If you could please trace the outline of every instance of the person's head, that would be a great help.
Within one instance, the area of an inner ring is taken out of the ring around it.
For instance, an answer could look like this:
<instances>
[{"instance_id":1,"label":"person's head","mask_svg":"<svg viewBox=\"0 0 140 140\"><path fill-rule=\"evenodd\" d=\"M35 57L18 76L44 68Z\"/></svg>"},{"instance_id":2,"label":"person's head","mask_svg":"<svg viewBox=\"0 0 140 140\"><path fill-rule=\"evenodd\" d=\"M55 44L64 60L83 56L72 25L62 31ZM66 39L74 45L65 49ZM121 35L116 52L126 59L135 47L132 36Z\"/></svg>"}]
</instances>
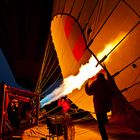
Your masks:
<instances>
[{"instance_id":1,"label":"person's head","mask_svg":"<svg viewBox=\"0 0 140 140\"><path fill-rule=\"evenodd\" d=\"M65 100L67 97L68 96L64 96L60 98L63 99Z\"/></svg>"},{"instance_id":2,"label":"person's head","mask_svg":"<svg viewBox=\"0 0 140 140\"><path fill-rule=\"evenodd\" d=\"M103 73L99 72L97 75L97 79L104 79L105 78Z\"/></svg>"}]
</instances>

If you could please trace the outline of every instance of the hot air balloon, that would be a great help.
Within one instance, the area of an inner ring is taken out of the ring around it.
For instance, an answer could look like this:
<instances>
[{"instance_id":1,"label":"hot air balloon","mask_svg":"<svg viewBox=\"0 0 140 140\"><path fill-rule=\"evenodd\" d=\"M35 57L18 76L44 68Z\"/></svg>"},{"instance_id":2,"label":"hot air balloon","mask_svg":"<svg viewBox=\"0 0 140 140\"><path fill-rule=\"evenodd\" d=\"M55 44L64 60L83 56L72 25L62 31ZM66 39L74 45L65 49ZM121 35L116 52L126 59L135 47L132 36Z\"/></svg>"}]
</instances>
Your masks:
<instances>
[{"instance_id":1,"label":"hot air balloon","mask_svg":"<svg viewBox=\"0 0 140 140\"><path fill-rule=\"evenodd\" d=\"M81 78L79 86L75 87L71 90L66 86L68 90L63 95L67 94L68 98L80 108L88 111L94 114L94 110L92 102L92 98L86 95L84 89L84 82L90 78L100 70L103 68L110 75L116 93L115 95L113 108L114 118L112 116L112 121L123 123L134 129L139 130L139 124L134 122L139 122L139 112L129 104L140 99L140 93L139 95L140 88L139 84L140 82L139 70L140 58L140 49L138 45L140 22L140 2L136 0L88 0L76 0L71 1L67 0L56 0L53 3L52 17L50 27L50 39L48 39L46 44L40 52L38 48L34 51L34 47L26 49L32 53L32 50L38 54L37 58L42 58L38 55L45 56L37 62L31 60L31 64L35 64L36 68L36 77L32 76L34 83L36 87L35 91L39 93L43 92L48 85L47 81L57 69L59 74L55 74L55 80L57 80L61 77L64 82L64 87L66 81L70 85L76 85L77 81L76 77ZM23 52L19 56L23 59L27 58L29 55L26 50L26 57ZM82 69L94 60L94 64L86 70ZM22 50L25 42L19 44L21 44L20 50ZM25 74L27 78L31 76L32 70L31 70L29 75ZM55 99L59 98L63 92L60 91L60 96L55 98ZM82 76L80 75L80 71L84 72ZM23 68L20 72L26 72ZM25 65L30 63L26 60ZM13 69L16 67L14 62ZM33 40L37 39L36 35ZM44 63L40 63L42 59ZM83 80L84 76L87 78ZM19 64L20 67L23 64ZM94 69L96 69L94 73Z\"/></svg>"},{"instance_id":2,"label":"hot air balloon","mask_svg":"<svg viewBox=\"0 0 140 140\"><path fill-rule=\"evenodd\" d=\"M114 103L112 115L112 121L119 122L130 125L126 122L130 119L131 120L130 127L135 129L139 129L133 118L133 112L137 116L136 119L139 123L139 113L128 103L139 99L139 66L138 68L140 58L139 54L139 50L137 45L139 33L138 34L140 21L139 16L139 9L137 8L138 2L124 1L90 1L78 1L68 2L70 1L60 2L59 0L54 3L54 7L53 16L51 24L51 31L52 41L54 45L64 80L60 88L55 89L57 90L52 93L56 96L52 100L55 100L62 96L67 94L70 99L80 108L89 111L94 114L94 111L92 102L92 98L86 95L84 89L84 82L90 78L98 72L101 68L105 69L108 74L112 77L112 82L114 86L116 95L117 97L114 98ZM91 64L91 67L87 66L91 61L94 56L94 64ZM51 93L47 98L46 103L50 101L51 102ZM131 94L132 91L136 93ZM91 75L87 74L91 73Z\"/></svg>"},{"instance_id":3,"label":"hot air balloon","mask_svg":"<svg viewBox=\"0 0 140 140\"><path fill-rule=\"evenodd\" d=\"M71 74L75 77L79 75L80 71L80 67L83 67L89 60L92 55L96 60L93 72L100 64L103 69L105 64L108 73L115 79L115 83L119 92L119 98L118 102L125 102L123 108L125 108L123 112L128 107L131 111L126 113L130 114L133 109L126 106L129 106L127 102L131 102L139 99L139 86L140 80L139 73L140 51L138 46L139 28L140 19L139 16L139 10L138 5L140 5L139 1L121 1L117 0L113 1L108 0L106 1L73 1L69 1L61 2L58 0L54 4L53 18L51 24L51 30L52 40L54 44L61 69L62 73L64 79L70 78L73 80L68 81L70 85L75 85L78 81L74 78L72 79ZM83 86L75 88L71 91L68 91L68 96L78 107L88 111L93 112L93 106L91 100L91 98L86 96ZM81 77L90 73L87 68L87 73L84 71ZM121 109L121 105L115 108L118 113ZM128 115L128 118L134 118L130 115ZM80 80L79 84L80 86L81 79ZM138 115L137 112L133 111ZM99 68L97 71L101 70ZM139 120L139 116L137 119Z\"/></svg>"}]
</instances>

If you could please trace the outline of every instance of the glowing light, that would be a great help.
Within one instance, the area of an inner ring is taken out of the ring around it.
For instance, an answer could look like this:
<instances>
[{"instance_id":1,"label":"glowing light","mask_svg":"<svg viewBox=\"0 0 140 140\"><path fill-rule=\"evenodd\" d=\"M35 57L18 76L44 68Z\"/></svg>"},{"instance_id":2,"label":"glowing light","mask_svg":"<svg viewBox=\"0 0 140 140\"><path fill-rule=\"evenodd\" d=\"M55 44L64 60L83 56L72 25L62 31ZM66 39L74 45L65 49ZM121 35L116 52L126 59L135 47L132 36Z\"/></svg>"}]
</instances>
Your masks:
<instances>
[{"instance_id":1,"label":"glowing light","mask_svg":"<svg viewBox=\"0 0 140 140\"><path fill-rule=\"evenodd\" d=\"M70 93L75 89L80 89L84 82L95 75L102 69L100 65L97 66L99 67L95 67L96 63L97 65L97 60L92 56L89 61L89 62L84 65L81 66L78 74L74 76L75 75L72 75L64 79L62 84L51 93L45 97L45 98L40 101L41 107L42 107L47 104L51 103L51 102L56 100L59 99L59 98L69 94Z\"/></svg>"},{"instance_id":2,"label":"glowing light","mask_svg":"<svg viewBox=\"0 0 140 140\"><path fill-rule=\"evenodd\" d=\"M112 44L108 44L107 46L106 44L106 47L103 52L98 53L97 57L100 61L102 58L102 57L109 53L112 48L113 50L113 45Z\"/></svg>"},{"instance_id":3,"label":"glowing light","mask_svg":"<svg viewBox=\"0 0 140 140\"><path fill-rule=\"evenodd\" d=\"M43 99L40 102L41 107L54 101L59 99L59 98L69 94L74 90L76 89L80 89L82 85L83 85L85 81L97 74L102 68L99 64L96 68L97 60L92 56L89 60L89 62L84 65L81 66L77 75L72 75L64 79L61 85ZM124 34L120 34L113 42L105 46L105 49L97 55L97 57L99 60L101 59L113 49L116 45L124 36Z\"/></svg>"},{"instance_id":4,"label":"glowing light","mask_svg":"<svg viewBox=\"0 0 140 140\"><path fill-rule=\"evenodd\" d=\"M125 35L125 33L121 33L117 36L119 37L115 37L117 38L115 39L110 43L106 45L105 46L104 50L97 54L97 58L100 60L112 50L118 43ZM118 48L117 47L117 49L118 49ZM108 58L109 58L109 57L108 56ZM107 60L107 59L106 58L106 60Z\"/></svg>"}]
</instances>

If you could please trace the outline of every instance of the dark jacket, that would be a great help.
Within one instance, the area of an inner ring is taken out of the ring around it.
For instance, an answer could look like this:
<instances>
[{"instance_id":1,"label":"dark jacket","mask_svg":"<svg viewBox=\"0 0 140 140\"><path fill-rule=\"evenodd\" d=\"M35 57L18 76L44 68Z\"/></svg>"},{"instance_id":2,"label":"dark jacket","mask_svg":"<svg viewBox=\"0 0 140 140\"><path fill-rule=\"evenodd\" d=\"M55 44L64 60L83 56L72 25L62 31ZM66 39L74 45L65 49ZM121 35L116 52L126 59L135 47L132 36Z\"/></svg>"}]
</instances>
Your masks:
<instances>
[{"instance_id":1,"label":"dark jacket","mask_svg":"<svg viewBox=\"0 0 140 140\"><path fill-rule=\"evenodd\" d=\"M105 112L106 113L110 111L112 106L112 91L110 87L109 82L104 78L100 78L96 80L97 81L92 82L90 86L89 87L88 83L86 83L85 88L86 93L89 95L94 95L93 99L95 111L95 113L101 113Z\"/></svg>"}]
</instances>

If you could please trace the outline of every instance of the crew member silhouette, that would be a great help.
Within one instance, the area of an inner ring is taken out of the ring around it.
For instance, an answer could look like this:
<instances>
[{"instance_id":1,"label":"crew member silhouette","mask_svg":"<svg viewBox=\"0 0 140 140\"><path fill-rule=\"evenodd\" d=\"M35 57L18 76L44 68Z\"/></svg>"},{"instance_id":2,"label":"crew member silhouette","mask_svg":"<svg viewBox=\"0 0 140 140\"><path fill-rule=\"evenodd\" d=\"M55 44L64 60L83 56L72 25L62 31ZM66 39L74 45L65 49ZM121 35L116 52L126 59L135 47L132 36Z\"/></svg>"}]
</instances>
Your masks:
<instances>
[{"instance_id":1,"label":"crew member silhouette","mask_svg":"<svg viewBox=\"0 0 140 140\"><path fill-rule=\"evenodd\" d=\"M102 139L103 140L108 140L108 136L106 132L105 126L108 122L107 113L108 112L111 110L112 104L112 92L109 82L105 77L103 73L99 72L96 77L96 81L95 79L89 86L88 81L85 85L85 90L88 95L93 95L93 101L96 115L98 124L98 126Z\"/></svg>"}]
</instances>

